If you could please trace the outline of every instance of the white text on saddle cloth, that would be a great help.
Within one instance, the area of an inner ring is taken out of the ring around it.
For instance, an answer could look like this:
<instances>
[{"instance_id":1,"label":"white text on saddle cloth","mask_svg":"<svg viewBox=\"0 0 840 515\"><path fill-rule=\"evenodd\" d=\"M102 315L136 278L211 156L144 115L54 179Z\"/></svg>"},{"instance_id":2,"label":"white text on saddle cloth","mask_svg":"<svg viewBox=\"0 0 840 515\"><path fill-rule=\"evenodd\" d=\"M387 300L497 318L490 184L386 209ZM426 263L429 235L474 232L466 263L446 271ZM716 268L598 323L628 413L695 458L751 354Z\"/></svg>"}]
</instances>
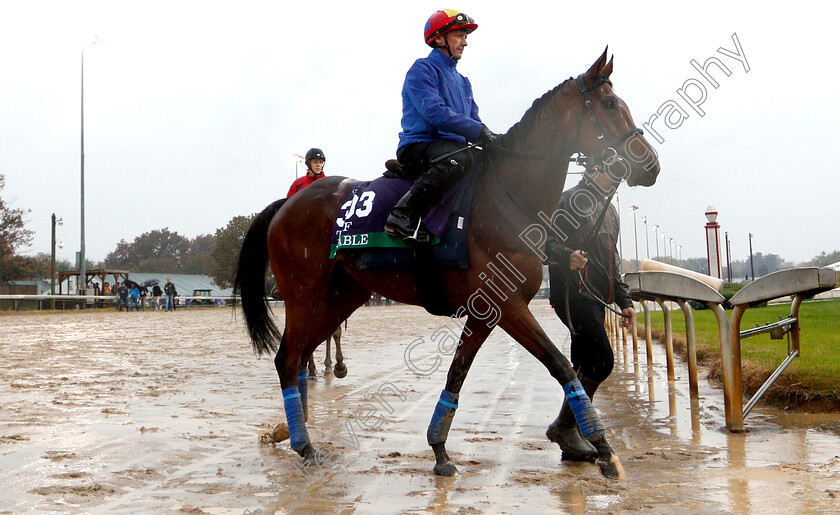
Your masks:
<instances>
[{"instance_id":1,"label":"white text on saddle cloth","mask_svg":"<svg viewBox=\"0 0 840 515\"><path fill-rule=\"evenodd\" d=\"M366 246L368 243L368 234L353 234L351 235L343 234L338 236L336 247L353 247Z\"/></svg>"},{"instance_id":2,"label":"white text on saddle cloth","mask_svg":"<svg viewBox=\"0 0 840 515\"><path fill-rule=\"evenodd\" d=\"M345 210L343 217L335 219L337 227L345 228L345 224L354 216L361 218L367 217L373 211L373 202L377 193L371 191L366 191L360 196L354 192L353 197L342 205L340 209Z\"/></svg>"}]
</instances>

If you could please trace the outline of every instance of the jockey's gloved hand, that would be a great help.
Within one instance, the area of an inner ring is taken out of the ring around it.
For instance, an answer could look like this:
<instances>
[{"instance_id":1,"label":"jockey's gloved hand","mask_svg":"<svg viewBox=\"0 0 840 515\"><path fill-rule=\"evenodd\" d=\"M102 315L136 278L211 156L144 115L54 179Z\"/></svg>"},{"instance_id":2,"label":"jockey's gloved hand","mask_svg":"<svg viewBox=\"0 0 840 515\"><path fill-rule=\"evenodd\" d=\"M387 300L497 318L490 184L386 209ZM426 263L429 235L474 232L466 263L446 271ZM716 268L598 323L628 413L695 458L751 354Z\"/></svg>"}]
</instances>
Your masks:
<instances>
[{"instance_id":1,"label":"jockey's gloved hand","mask_svg":"<svg viewBox=\"0 0 840 515\"><path fill-rule=\"evenodd\" d=\"M499 138L499 136L491 131L485 126L481 130L479 138L479 143L482 147L486 148L496 143Z\"/></svg>"}]
</instances>

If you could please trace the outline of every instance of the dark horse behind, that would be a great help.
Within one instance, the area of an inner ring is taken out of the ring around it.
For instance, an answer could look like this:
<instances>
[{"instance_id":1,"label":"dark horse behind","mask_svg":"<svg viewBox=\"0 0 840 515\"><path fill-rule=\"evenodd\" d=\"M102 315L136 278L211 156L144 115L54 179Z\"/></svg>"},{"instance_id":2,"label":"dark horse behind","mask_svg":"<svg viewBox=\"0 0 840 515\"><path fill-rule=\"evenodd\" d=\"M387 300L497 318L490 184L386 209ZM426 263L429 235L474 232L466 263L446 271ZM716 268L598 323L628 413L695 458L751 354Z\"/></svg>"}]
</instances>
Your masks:
<instances>
[{"instance_id":1,"label":"dark horse behind","mask_svg":"<svg viewBox=\"0 0 840 515\"><path fill-rule=\"evenodd\" d=\"M469 267L441 270L448 302L466 319L441 398L435 408L426 437L436 456L435 474L452 475L457 471L444 446L457 406L460 391L476 353L497 324L545 366L574 405L575 416L583 434L600 453L596 462L604 476L617 479L625 473L607 441L606 434L568 359L553 344L527 307L542 281L542 247L565 182L571 155L588 155L589 164L600 164L614 177L614 188L625 178L629 185L652 186L659 172L658 156L634 123L627 105L616 95L609 79L613 66L605 51L585 74L567 80L535 101L520 121L483 153L483 165L476 187L468 228ZM247 327L256 353L276 353L275 364L281 382L292 448L306 459L319 459L306 431L307 396L305 364L317 346L375 292L402 303L420 305L413 274L402 270L360 270L355 253L343 251L330 260L331 228L345 194L356 181L340 177L330 177L318 181L290 199L274 202L256 217L245 238L239 258L235 286L240 292ZM279 291L286 300L286 326L282 332L275 326L264 298L264 276L269 262ZM482 298L488 274L496 281L495 298Z\"/></svg>"}]
</instances>

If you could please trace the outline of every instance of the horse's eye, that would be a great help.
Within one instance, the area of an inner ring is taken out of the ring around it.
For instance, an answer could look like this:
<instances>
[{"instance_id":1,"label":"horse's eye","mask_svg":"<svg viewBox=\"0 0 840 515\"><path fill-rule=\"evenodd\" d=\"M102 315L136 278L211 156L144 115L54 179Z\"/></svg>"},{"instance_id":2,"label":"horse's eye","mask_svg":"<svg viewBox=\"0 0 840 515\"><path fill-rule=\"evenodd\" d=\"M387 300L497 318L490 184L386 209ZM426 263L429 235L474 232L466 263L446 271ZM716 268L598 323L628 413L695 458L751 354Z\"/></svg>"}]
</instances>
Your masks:
<instances>
[{"instance_id":1,"label":"horse's eye","mask_svg":"<svg viewBox=\"0 0 840 515\"><path fill-rule=\"evenodd\" d=\"M605 102L605 107L608 109L614 109L616 108L618 104L617 103L614 99L610 99Z\"/></svg>"}]
</instances>

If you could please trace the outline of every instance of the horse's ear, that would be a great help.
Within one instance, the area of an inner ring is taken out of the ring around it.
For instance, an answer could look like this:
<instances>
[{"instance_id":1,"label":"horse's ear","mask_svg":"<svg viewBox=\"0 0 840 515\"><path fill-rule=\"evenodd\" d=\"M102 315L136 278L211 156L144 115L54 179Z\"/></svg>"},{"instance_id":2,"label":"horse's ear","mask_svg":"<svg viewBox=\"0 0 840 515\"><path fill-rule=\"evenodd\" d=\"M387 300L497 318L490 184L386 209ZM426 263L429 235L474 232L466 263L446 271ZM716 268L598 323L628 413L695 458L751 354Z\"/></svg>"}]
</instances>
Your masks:
<instances>
[{"instance_id":1,"label":"horse's ear","mask_svg":"<svg viewBox=\"0 0 840 515\"><path fill-rule=\"evenodd\" d=\"M585 75L588 84L595 80L602 72L607 62L607 47L602 54L590 68Z\"/></svg>"},{"instance_id":2,"label":"horse's ear","mask_svg":"<svg viewBox=\"0 0 840 515\"><path fill-rule=\"evenodd\" d=\"M608 78L611 74L613 70L613 57L615 56L611 56L608 63L605 65L601 72L601 75L606 78Z\"/></svg>"}]
</instances>

